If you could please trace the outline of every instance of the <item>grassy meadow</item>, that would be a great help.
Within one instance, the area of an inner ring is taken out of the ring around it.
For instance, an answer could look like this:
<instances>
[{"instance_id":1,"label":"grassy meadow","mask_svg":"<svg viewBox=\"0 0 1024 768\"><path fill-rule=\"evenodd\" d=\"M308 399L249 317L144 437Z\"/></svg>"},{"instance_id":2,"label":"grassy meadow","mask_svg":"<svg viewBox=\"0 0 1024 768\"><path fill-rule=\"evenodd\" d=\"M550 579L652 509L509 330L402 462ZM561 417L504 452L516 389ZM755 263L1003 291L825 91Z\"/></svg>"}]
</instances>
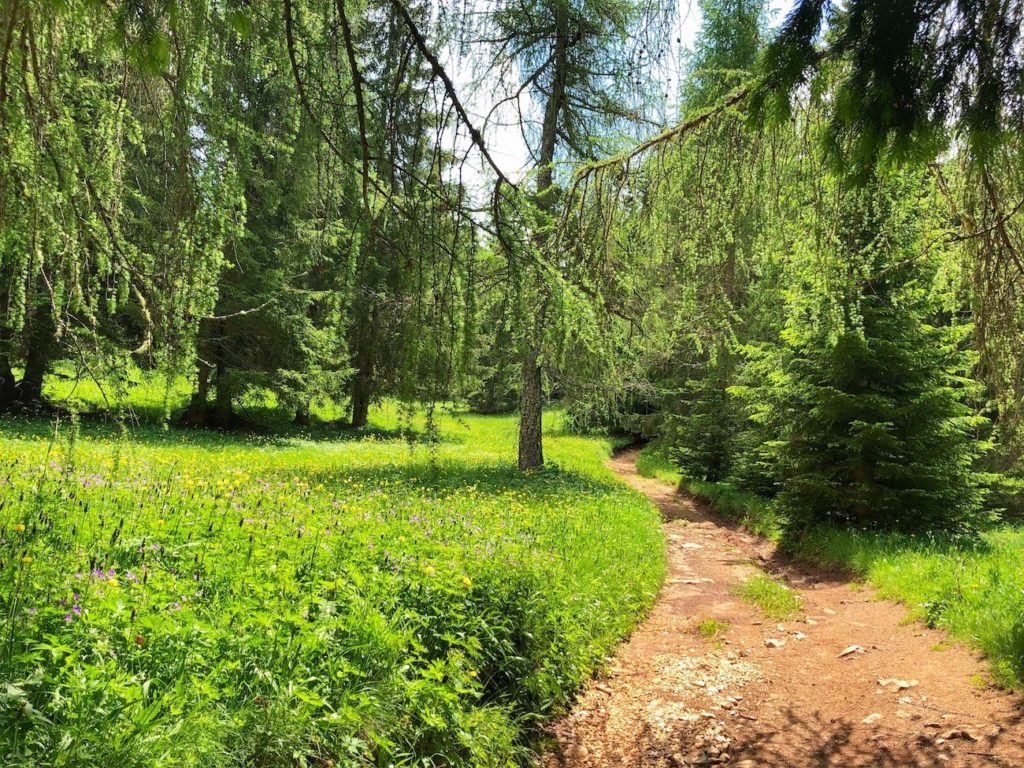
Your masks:
<instances>
[{"instance_id":1,"label":"grassy meadow","mask_svg":"<svg viewBox=\"0 0 1024 768\"><path fill-rule=\"evenodd\" d=\"M372 415L373 429L354 434L328 427L282 434L220 435L143 426L124 431L87 420L78 428L63 422L56 437L47 420L0 419L0 609L4 617L0 650L0 761L5 767L264 766L501 766L529 761L541 722L558 712L649 606L664 576L664 550L656 511L644 497L620 484L602 464L612 448L608 440L565 435L557 412L546 415L548 468L527 478L515 469L515 418L444 414L425 440L422 414L412 419L392 407Z\"/></svg>"},{"instance_id":2,"label":"grassy meadow","mask_svg":"<svg viewBox=\"0 0 1024 768\"><path fill-rule=\"evenodd\" d=\"M863 531L822 525L798 541L786 540L785 545L795 557L830 568L841 568L877 587L881 596L907 604L910 618L948 630L952 636L983 651L990 662L993 681L1006 688L1024 688L1024 527L1007 523L987 530L975 545L958 545L939 537ZM637 465L642 474L678 484L713 507L719 513L770 539L779 540L785 523L770 501L723 483L696 482L684 477L653 445L643 450Z\"/></svg>"}]
</instances>

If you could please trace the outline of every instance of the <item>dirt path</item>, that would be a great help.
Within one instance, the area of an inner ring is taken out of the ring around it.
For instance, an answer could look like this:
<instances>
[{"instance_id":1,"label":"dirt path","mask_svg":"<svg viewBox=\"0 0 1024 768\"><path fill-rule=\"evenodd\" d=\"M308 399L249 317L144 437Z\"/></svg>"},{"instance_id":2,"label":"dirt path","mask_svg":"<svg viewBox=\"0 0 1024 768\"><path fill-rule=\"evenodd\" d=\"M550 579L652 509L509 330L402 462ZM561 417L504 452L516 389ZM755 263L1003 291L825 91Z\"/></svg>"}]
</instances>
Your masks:
<instances>
[{"instance_id":1,"label":"dirt path","mask_svg":"<svg viewBox=\"0 0 1024 768\"><path fill-rule=\"evenodd\" d=\"M549 767L730 765L744 768L1000 766L1024 766L1024 705L1019 697L984 686L985 665L972 650L948 642L943 632L904 622L905 609L836 578L790 565L765 541L732 528L666 483L641 477L635 471L635 452L624 452L612 460L613 469L654 501L665 517L669 570L664 588L649 617L619 651L607 678L592 682L574 710L552 728L558 745L543 761ZM784 622L764 618L760 611L731 594L731 587L765 570L783 578L805 599L802 611ZM730 624L718 638L704 639L695 627L708 618ZM864 649L840 656L852 644Z\"/></svg>"}]
</instances>

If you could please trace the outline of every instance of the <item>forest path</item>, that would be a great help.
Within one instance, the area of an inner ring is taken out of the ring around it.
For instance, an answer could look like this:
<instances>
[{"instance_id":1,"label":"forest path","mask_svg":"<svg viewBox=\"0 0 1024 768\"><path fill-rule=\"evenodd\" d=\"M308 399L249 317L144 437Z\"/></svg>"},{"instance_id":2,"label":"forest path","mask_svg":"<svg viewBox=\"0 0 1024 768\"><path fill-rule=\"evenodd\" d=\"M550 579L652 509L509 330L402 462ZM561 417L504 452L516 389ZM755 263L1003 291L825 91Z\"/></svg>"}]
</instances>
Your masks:
<instances>
[{"instance_id":1,"label":"forest path","mask_svg":"<svg viewBox=\"0 0 1024 768\"><path fill-rule=\"evenodd\" d=\"M944 632L905 622L906 609L849 584L843 576L810 570L788 561L769 543L727 523L668 484L636 473L636 450L622 452L611 460L611 467L631 485L646 494L661 509L668 546L668 572L663 589L649 616L620 648L606 678L592 681L570 713L551 728L557 746L541 761L547 768L621 766L652 768L715 764L748 768L854 768L934 768L938 766L1024 766L1024 704L1021 697L984 686L985 664L973 650L950 642ZM765 571L785 580L805 601L802 609L785 621L775 621L731 593L736 584ZM705 639L696 626L710 618L730 625L717 638ZM853 644L862 649L843 654Z\"/></svg>"}]
</instances>

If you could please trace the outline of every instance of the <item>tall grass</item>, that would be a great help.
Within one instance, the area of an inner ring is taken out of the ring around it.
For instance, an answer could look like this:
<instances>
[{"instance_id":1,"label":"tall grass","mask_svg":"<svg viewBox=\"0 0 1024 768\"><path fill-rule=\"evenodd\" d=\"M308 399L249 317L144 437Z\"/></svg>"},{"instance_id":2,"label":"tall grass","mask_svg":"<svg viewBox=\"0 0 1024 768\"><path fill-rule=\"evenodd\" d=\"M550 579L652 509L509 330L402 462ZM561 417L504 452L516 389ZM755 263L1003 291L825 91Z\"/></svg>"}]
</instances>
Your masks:
<instances>
[{"instance_id":1,"label":"tall grass","mask_svg":"<svg viewBox=\"0 0 1024 768\"><path fill-rule=\"evenodd\" d=\"M394 437L396 424L422 431L423 414L411 420L392 411L375 413L375 429L353 434L330 430L263 436L236 436L142 428L127 434L90 423L50 439L45 421L0 421L0 678L0 765L14 767L430 765L502 766L529 760L537 724L560 710L651 603L664 574L663 542L656 512L646 499L620 484L603 465L611 447L606 440L563 436L556 413L547 416L549 468L527 476L514 469L515 421L510 417L441 416L436 441L416 442Z\"/></svg>"},{"instance_id":2,"label":"tall grass","mask_svg":"<svg viewBox=\"0 0 1024 768\"><path fill-rule=\"evenodd\" d=\"M1024 527L1007 524L988 530L975 545L953 542L943 537L901 535L822 526L796 539L786 537L785 546L796 558L830 568L840 568L878 587L882 596L907 604L911 617L946 630L954 637L982 650L990 662L994 682L1008 688L1024 688ZM779 541L786 522L768 500L738 490L728 485L687 480L654 446L642 450L637 466L641 473L675 483L706 501L719 513L768 538Z\"/></svg>"}]
</instances>

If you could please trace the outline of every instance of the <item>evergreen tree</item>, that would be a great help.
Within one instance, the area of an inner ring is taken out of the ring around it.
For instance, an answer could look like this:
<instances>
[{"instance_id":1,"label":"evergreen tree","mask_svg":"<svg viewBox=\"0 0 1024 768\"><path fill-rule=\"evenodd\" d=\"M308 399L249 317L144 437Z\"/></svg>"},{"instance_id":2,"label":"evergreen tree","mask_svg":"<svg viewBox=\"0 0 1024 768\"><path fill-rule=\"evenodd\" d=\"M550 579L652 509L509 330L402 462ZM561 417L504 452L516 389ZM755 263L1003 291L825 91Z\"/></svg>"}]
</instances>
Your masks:
<instances>
[{"instance_id":1,"label":"evergreen tree","mask_svg":"<svg viewBox=\"0 0 1024 768\"><path fill-rule=\"evenodd\" d=\"M692 141L684 141L650 163L657 188L647 238L656 260L666 265L651 313L661 314L669 335L659 353L650 357L645 375L657 393L660 417L654 430L660 443L689 477L718 481L727 478L733 466L733 441L743 419L739 405L728 393L742 365L736 348L744 339L754 246L761 228L763 167L759 140L748 133L742 116L732 112ZM764 32L767 8L764 0L700 0L702 26L687 60L687 75L681 91L683 112L692 113L710 106L741 81L754 66Z\"/></svg>"},{"instance_id":2,"label":"evergreen tree","mask_svg":"<svg viewBox=\"0 0 1024 768\"><path fill-rule=\"evenodd\" d=\"M983 448L973 435L980 422L963 403L970 361L959 345L957 329L932 326L935 307L928 294L934 272L921 258L924 235L920 175L908 173L878 178L865 186L838 190L833 248L829 254L816 254L826 266L803 263L802 284L791 290L791 317L781 346L761 361L767 382L761 389L760 417L777 425L781 473L780 501L796 533L811 524L829 521L861 527L912 531L938 528L967 529L979 523L982 494L971 466Z\"/></svg>"},{"instance_id":3,"label":"evergreen tree","mask_svg":"<svg viewBox=\"0 0 1024 768\"><path fill-rule=\"evenodd\" d=\"M789 116L792 97L820 75L831 82L829 145L837 158L848 159L845 170L864 174L881 156L930 160L946 143L951 126L977 160L993 160L993 151L1024 123L1024 4L1017 0L908 0L799 0L761 61L759 82L754 94L754 107L763 114Z\"/></svg>"},{"instance_id":4,"label":"evergreen tree","mask_svg":"<svg viewBox=\"0 0 1024 768\"><path fill-rule=\"evenodd\" d=\"M319 214L325 196L337 196L337 188L323 183L319 176L317 134L302 114L286 69L264 67L264 61L282 61L285 56L281 20L275 16L259 29L227 27L220 42L223 54L203 101L202 131L221 139L234 161L247 212L243 229L227 243L224 268L217 283L217 298L213 313L199 322L194 397L181 420L188 424L227 427L237 424L236 402L246 394L272 392L303 421L314 396L337 396L348 367L337 363L343 356L342 338L336 327L337 315L315 311L316 292L335 288L341 268L325 261L344 262L343 247L319 248L310 228L328 232L335 223ZM322 327L333 320L335 329Z\"/></svg>"},{"instance_id":5,"label":"evergreen tree","mask_svg":"<svg viewBox=\"0 0 1024 768\"><path fill-rule=\"evenodd\" d=\"M749 77L754 67L765 36L768 9L766 0L698 0L701 17L701 26L693 46L685 58L687 70L681 93L685 113L710 106Z\"/></svg>"},{"instance_id":6,"label":"evergreen tree","mask_svg":"<svg viewBox=\"0 0 1024 768\"><path fill-rule=\"evenodd\" d=\"M552 368L559 340L554 338L563 318L557 316L567 304L560 280L572 271L565 254L551 254L554 228L562 209L556 162L594 158L609 127L644 119L645 103L641 87L651 64L665 52L649 47L648 35L664 18L655 6L649 8L634 0L535 0L528 4L497 0L487 18L487 28L481 37L490 41L494 51L492 70L503 84L519 83L502 101L519 103L519 94L529 93L537 114L519 116L529 144L535 173L535 193L531 199L532 220L520 228L528 233L530 258L518 253L505 253L516 275L519 305L512 310L516 319L515 340L520 359L520 417L518 463L522 470L543 465L542 422L544 368Z\"/></svg>"}]
</instances>

